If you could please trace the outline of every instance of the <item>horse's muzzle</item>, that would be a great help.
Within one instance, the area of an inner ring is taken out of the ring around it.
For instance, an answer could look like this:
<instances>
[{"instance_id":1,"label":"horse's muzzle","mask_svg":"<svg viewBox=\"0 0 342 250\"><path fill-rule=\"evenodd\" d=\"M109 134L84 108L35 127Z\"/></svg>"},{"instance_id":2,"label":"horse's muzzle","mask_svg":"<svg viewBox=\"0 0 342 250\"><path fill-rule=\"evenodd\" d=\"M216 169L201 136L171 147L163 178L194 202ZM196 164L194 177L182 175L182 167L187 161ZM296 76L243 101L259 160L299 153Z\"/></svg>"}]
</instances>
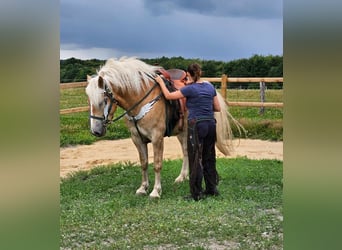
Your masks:
<instances>
[{"instance_id":1,"label":"horse's muzzle","mask_svg":"<svg viewBox=\"0 0 342 250\"><path fill-rule=\"evenodd\" d=\"M98 130L91 130L91 132L94 136L99 137L101 137L105 135L106 133L106 127L104 126L103 125L102 129Z\"/></svg>"}]
</instances>

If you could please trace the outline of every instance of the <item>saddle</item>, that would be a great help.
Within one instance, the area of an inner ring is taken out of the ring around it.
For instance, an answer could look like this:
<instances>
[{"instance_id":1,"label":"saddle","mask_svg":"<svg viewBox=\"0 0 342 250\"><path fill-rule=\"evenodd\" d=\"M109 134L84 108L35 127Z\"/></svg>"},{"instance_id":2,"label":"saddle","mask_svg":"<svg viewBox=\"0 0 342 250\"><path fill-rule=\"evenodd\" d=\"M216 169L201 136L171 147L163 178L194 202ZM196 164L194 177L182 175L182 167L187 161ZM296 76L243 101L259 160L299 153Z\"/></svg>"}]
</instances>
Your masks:
<instances>
[{"instance_id":1,"label":"saddle","mask_svg":"<svg viewBox=\"0 0 342 250\"><path fill-rule=\"evenodd\" d=\"M182 131L184 127L184 119L185 109L186 111L185 104L186 100L187 99L183 98L182 99L174 100L169 100L170 106L171 106L172 114L167 115L168 119L167 123L167 127L165 135L170 136L175 125L178 123L178 127L179 131ZM185 78L186 74L185 71L178 69L171 69L167 70L163 69L159 69L159 73L162 75L166 86L169 90L171 92L178 90L182 87L184 86L184 84L181 80Z\"/></svg>"}]
</instances>

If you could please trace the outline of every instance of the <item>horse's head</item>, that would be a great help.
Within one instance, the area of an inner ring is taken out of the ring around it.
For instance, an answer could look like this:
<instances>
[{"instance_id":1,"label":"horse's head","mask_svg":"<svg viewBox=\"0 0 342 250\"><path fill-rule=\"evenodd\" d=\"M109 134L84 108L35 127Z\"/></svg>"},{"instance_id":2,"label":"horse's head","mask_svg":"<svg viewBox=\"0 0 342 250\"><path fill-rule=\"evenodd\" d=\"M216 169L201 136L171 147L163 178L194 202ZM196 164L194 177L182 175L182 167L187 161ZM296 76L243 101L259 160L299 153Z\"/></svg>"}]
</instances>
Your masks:
<instances>
[{"instance_id":1,"label":"horse's head","mask_svg":"<svg viewBox=\"0 0 342 250\"><path fill-rule=\"evenodd\" d=\"M88 76L87 78L88 84L86 88L86 93L88 96L88 101L90 108L90 129L92 134L99 137L104 136L106 132L106 127L108 123L112 120L117 107L117 102L114 97L111 88L104 78L100 76L92 77Z\"/></svg>"}]
</instances>

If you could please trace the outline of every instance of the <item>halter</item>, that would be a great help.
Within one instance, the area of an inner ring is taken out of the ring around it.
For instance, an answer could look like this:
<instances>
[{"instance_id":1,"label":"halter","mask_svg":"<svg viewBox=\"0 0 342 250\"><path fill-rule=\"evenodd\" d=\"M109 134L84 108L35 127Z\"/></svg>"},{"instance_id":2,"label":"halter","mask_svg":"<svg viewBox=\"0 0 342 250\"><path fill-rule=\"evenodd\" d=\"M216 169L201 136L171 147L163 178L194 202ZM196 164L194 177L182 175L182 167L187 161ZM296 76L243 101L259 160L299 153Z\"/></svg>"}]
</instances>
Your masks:
<instances>
[{"instance_id":1,"label":"halter","mask_svg":"<svg viewBox=\"0 0 342 250\"><path fill-rule=\"evenodd\" d=\"M160 98L162 94L162 93L155 98L150 102L148 103L142 108L137 116L129 116L128 113L137 107L141 102L147 98L147 97L158 84L150 74L145 73L149 78L153 79L155 83L151 88L143 97L143 98L136 103L130 108L124 112L124 113L112 120L108 120L108 114L109 116L113 104L115 104L121 107L118 101L114 98L113 94L105 82L104 86L105 84L104 95L106 95L110 100L110 105L108 110L102 117L90 115L90 118L103 121L103 125L106 126L121 119L123 116L127 115L129 120L132 120L136 122L142 118L143 118L146 113L149 112L152 107Z\"/></svg>"},{"instance_id":2,"label":"halter","mask_svg":"<svg viewBox=\"0 0 342 250\"><path fill-rule=\"evenodd\" d=\"M103 125L106 126L113 121L108 120L108 115L109 115L113 104L114 104L118 105L118 101L114 98L113 94L106 84L105 83L104 95L105 95L110 99L110 103L109 108L102 117L90 115L89 117L93 119L99 120L103 121ZM119 120L121 118L120 116Z\"/></svg>"}]
</instances>

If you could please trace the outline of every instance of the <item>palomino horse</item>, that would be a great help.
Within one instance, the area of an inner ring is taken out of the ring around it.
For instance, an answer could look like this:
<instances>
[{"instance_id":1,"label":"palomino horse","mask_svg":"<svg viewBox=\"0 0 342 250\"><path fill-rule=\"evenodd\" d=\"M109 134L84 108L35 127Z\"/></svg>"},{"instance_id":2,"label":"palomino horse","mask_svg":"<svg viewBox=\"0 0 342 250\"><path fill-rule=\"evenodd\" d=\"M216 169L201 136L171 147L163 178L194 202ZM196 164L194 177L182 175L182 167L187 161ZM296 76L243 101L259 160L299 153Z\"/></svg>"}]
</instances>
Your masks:
<instances>
[{"instance_id":1,"label":"palomino horse","mask_svg":"<svg viewBox=\"0 0 342 250\"><path fill-rule=\"evenodd\" d=\"M165 100L158 85L154 80L156 73L161 67L149 65L135 58L121 58L120 60L112 59L107 60L104 66L97 72L97 76L91 77L88 76L88 85L85 90L88 96L90 108L90 125L92 134L99 137L105 135L106 131L106 126L113 121L115 111L118 105L125 110L124 116L133 141L138 151L142 170L142 181L141 185L136 192L138 194L146 194L149 186L148 169L148 149L147 144L152 143L153 147L154 157L153 161L154 165L155 180L153 189L149 196L153 198L159 198L162 192L161 181L161 173L163 157L164 139L167 129L167 114L171 113L170 101ZM219 150L227 156L231 149L231 128L229 122L228 116L230 116L222 96L218 94L221 106L221 112L216 112L215 117L217 121L217 141L216 145ZM182 168L179 175L175 181L179 182L183 181L187 178L188 174L187 135L186 118L183 130L178 126L173 125L170 135L176 135L181 145L183 156ZM121 116L114 119L114 121L123 117Z\"/></svg>"}]
</instances>

